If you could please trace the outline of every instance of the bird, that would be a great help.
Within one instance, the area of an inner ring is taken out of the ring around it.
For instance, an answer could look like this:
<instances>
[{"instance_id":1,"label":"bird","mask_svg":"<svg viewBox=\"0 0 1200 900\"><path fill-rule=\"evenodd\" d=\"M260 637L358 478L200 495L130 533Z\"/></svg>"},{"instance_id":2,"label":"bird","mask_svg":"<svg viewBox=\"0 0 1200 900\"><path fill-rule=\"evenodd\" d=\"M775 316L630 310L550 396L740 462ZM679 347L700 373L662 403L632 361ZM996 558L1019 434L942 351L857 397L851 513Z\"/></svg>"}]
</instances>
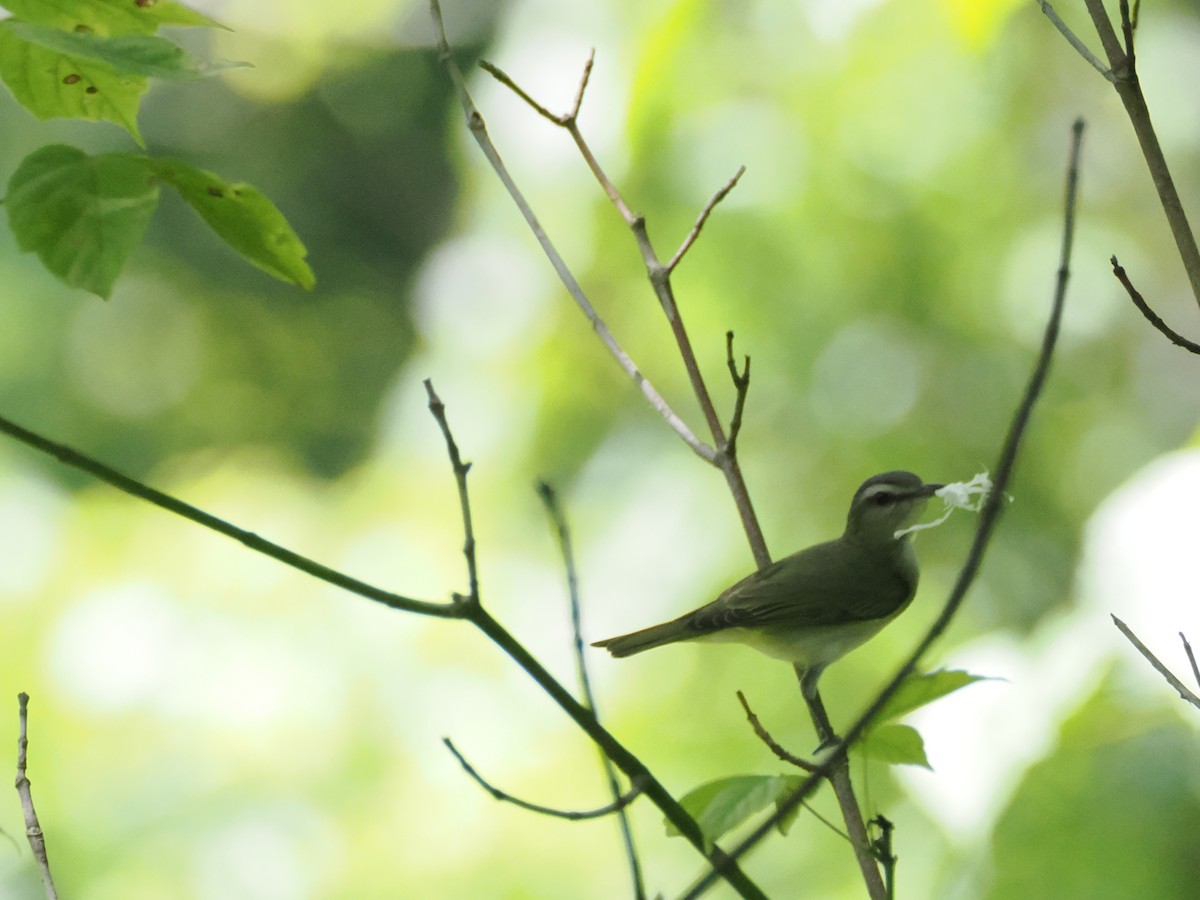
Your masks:
<instances>
[{"instance_id":1,"label":"bird","mask_svg":"<svg viewBox=\"0 0 1200 900\"><path fill-rule=\"evenodd\" d=\"M876 634L908 607L916 592L919 570L909 535L902 531L919 516L929 498L944 485L928 483L912 472L896 470L872 476L862 483L852 498L843 535L777 560L731 585L709 603L668 622L593 643L618 659L681 641L741 642L795 666L804 694L811 702L817 699L817 681L826 667Z\"/></svg>"}]
</instances>

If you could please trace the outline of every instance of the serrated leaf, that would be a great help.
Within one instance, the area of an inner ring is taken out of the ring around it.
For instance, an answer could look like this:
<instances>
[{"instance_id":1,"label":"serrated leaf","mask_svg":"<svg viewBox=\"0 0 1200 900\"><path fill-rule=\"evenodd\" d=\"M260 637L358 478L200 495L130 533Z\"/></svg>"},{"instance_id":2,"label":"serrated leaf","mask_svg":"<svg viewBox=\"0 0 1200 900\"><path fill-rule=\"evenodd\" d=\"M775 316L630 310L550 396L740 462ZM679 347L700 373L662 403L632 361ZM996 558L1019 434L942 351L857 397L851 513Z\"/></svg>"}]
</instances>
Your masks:
<instances>
[{"instance_id":1,"label":"serrated leaf","mask_svg":"<svg viewBox=\"0 0 1200 900\"><path fill-rule=\"evenodd\" d=\"M82 288L107 299L114 283L128 257L141 238L158 202L159 189L145 158L130 154L108 154L92 157L75 148L63 145L50 145L34 151L21 162L8 181L6 207L11 228L21 250L36 253L47 269L71 286Z\"/></svg>"},{"instance_id":2,"label":"serrated leaf","mask_svg":"<svg viewBox=\"0 0 1200 900\"><path fill-rule=\"evenodd\" d=\"M884 706L874 721L883 722L896 718L941 698L973 683L990 679L986 676L975 675L961 670L947 670L943 669L928 673L910 676Z\"/></svg>"},{"instance_id":3,"label":"serrated leaf","mask_svg":"<svg viewBox=\"0 0 1200 900\"><path fill-rule=\"evenodd\" d=\"M172 41L152 35L140 34L108 37L89 32L77 32L20 21L10 21L7 26L26 42L61 54L77 66L84 60L106 64L116 72L172 80L187 81L207 77L228 68L245 67L249 64L224 61L207 62L194 57Z\"/></svg>"},{"instance_id":4,"label":"serrated leaf","mask_svg":"<svg viewBox=\"0 0 1200 900\"><path fill-rule=\"evenodd\" d=\"M680 800L680 804L698 823L706 841L713 842L741 824L754 814L776 803L797 786L800 780L793 776L772 776L742 775L718 779L695 788ZM675 835L679 832L667 821L668 834Z\"/></svg>"},{"instance_id":5,"label":"serrated leaf","mask_svg":"<svg viewBox=\"0 0 1200 900\"><path fill-rule=\"evenodd\" d=\"M148 85L147 78L137 75L121 75L104 63L88 60L76 60L24 40L15 32L13 19L0 22L0 77L16 99L39 119L61 118L80 118L92 121L108 120L125 129L141 144L141 138L136 119L141 98Z\"/></svg>"},{"instance_id":6,"label":"serrated leaf","mask_svg":"<svg viewBox=\"0 0 1200 900\"><path fill-rule=\"evenodd\" d=\"M307 250L278 208L254 186L243 183L230 183L213 173L202 170L176 159L164 159L151 162L158 176L177 189L187 203L192 206L218 235L250 262L279 279L310 290L315 283L315 276L306 261Z\"/></svg>"},{"instance_id":7,"label":"serrated leaf","mask_svg":"<svg viewBox=\"0 0 1200 900\"><path fill-rule=\"evenodd\" d=\"M856 749L866 757L889 764L904 764L917 765L931 769L925 751L922 737L912 726L902 724L890 723L880 726L872 731L856 745Z\"/></svg>"}]
</instances>

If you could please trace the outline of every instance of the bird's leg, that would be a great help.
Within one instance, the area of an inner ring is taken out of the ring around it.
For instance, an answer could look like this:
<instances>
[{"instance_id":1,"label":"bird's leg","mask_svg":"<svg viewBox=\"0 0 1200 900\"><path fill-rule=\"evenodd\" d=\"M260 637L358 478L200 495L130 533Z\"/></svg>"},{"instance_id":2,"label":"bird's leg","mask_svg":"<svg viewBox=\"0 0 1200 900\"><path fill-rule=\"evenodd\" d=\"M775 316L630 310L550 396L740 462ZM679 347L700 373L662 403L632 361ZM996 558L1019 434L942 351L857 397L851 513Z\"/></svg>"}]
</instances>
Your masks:
<instances>
[{"instance_id":1,"label":"bird's leg","mask_svg":"<svg viewBox=\"0 0 1200 900\"><path fill-rule=\"evenodd\" d=\"M825 666L803 666L796 663L795 670L800 682L802 693L808 706L820 743L814 752L818 753L834 744L839 740L828 717L818 690L817 682Z\"/></svg>"}]
</instances>

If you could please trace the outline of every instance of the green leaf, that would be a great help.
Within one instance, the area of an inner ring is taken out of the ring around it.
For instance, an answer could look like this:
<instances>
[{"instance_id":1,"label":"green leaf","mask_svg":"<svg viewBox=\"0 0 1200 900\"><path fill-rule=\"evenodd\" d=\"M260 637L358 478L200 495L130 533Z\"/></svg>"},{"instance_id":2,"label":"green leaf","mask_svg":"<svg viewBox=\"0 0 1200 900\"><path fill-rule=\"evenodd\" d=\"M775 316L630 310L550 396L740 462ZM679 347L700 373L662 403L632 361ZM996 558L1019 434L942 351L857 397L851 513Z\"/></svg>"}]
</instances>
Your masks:
<instances>
[{"instance_id":1,"label":"green leaf","mask_svg":"<svg viewBox=\"0 0 1200 900\"><path fill-rule=\"evenodd\" d=\"M137 122L137 112L148 82L144 76L119 73L109 65L100 61L71 57L27 41L17 33L22 24L10 19L0 23L0 77L18 101L39 119L60 117L110 121L122 127L141 143Z\"/></svg>"},{"instance_id":2,"label":"green leaf","mask_svg":"<svg viewBox=\"0 0 1200 900\"><path fill-rule=\"evenodd\" d=\"M222 239L249 261L278 279L309 289L316 283L313 272L306 262L307 250L277 207L254 186L243 183L229 183L213 173L202 170L176 159L163 159L150 162L161 179L172 185Z\"/></svg>"},{"instance_id":3,"label":"green leaf","mask_svg":"<svg viewBox=\"0 0 1200 900\"><path fill-rule=\"evenodd\" d=\"M107 299L114 283L129 256L141 238L158 201L159 191L146 159L132 154L108 154L92 157L70 146L50 145L34 151L21 162L8 182L6 206L10 224L21 250L36 253L48 270L71 286L82 288Z\"/></svg>"},{"instance_id":4,"label":"green leaf","mask_svg":"<svg viewBox=\"0 0 1200 900\"><path fill-rule=\"evenodd\" d=\"M884 706L875 721L884 722L901 716L971 684L990 679L985 676L974 675L960 670L942 670L910 676Z\"/></svg>"},{"instance_id":5,"label":"green leaf","mask_svg":"<svg viewBox=\"0 0 1200 900\"><path fill-rule=\"evenodd\" d=\"M931 768L924 750L923 740L914 727L902 724L889 723L876 728L856 745L856 749L866 757L889 764L909 764Z\"/></svg>"},{"instance_id":6,"label":"green leaf","mask_svg":"<svg viewBox=\"0 0 1200 900\"><path fill-rule=\"evenodd\" d=\"M718 779L695 788L681 799L680 803L698 822L706 841L713 842L748 819L752 815L780 801L799 785L801 779L795 776L769 776L743 775ZM780 827L784 834L795 817L791 816ZM675 835L679 833L668 820L667 825L668 834Z\"/></svg>"},{"instance_id":7,"label":"green leaf","mask_svg":"<svg viewBox=\"0 0 1200 900\"><path fill-rule=\"evenodd\" d=\"M157 36L140 34L106 37L90 32L76 32L20 21L10 21L7 26L26 42L60 53L70 62L78 65L84 60L103 63L111 67L115 72L174 80L194 80L206 77L228 68L244 67L248 64L224 61L206 62L195 57L173 42Z\"/></svg>"},{"instance_id":8,"label":"green leaf","mask_svg":"<svg viewBox=\"0 0 1200 900\"><path fill-rule=\"evenodd\" d=\"M210 18L177 3L163 0L56 0L5 0L3 6L15 16L27 21L68 31L85 30L104 35L152 34L162 25L225 27Z\"/></svg>"}]
</instances>

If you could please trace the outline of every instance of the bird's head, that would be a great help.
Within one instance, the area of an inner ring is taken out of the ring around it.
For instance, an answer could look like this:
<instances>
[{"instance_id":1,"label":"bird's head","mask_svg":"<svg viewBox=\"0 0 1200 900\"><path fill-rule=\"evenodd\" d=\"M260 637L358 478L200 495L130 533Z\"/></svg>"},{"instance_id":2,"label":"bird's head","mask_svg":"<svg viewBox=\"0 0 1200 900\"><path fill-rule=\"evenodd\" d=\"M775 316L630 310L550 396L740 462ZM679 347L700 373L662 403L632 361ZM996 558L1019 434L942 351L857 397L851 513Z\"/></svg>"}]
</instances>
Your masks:
<instances>
[{"instance_id":1,"label":"bird's head","mask_svg":"<svg viewBox=\"0 0 1200 900\"><path fill-rule=\"evenodd\" d=\"M922 512L927 500L944 485L924 482L919 476L907 471L893 471L873 476L866 480L857 490L852 501L847 520L846 535L871 542L888 543L895 540L895 533L909 525Z\"/></svg>"}]
</instances>

